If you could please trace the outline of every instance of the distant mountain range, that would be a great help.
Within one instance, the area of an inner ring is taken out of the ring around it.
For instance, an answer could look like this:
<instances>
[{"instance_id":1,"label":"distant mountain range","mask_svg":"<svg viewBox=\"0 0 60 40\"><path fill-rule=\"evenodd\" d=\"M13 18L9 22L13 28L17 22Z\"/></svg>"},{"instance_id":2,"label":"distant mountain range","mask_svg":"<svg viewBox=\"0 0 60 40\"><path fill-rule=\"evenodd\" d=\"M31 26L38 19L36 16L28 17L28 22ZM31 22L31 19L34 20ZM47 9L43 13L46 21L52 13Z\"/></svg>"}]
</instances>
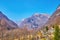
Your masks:
<instances>
[{"instance_id":1,"label":"distant mountain range","mask_svg":"<svg viewBox=\"0 0 60 40\"><path fill-rule=\"evenodd\" d=\"M9 19L7 18L9 17L5 16L0 10L0 30L8 30L17 28L18 26L16 23Z\"/></svg>"},{"instance_id":2,"label":"distant mountain range","mask_svg":"<svg viewBox=\"0 0 60 40\"><path fill-rule=\"evenodd\" d=\"M30 17L25 19L20 23L19 27L21 28L25 28L25 27L29 29L35 29L40 27L44 25L47 21L49 17L49 15L45 14L37 14L39 13L35 14ZM11 20L7 18L9 17L5 16L0 10L0 28L8 30L16 28L18 28L18 25L14 22Z\"/></svg>"},{"instance_id":3,"label":"distant mountain range","mask_svg":"<svg viewBox=\"0 0 60 40\"><path fill-rule=\"evenodd\" d=\"M37 29L43 27L41 26L45 27L43 26L49 26L56 25L54 24L60 25L60 6L59 6L56 11L55 11L51 17L49 15L45 14L37 14L39 13L32 15L32 16L27 18L20 22L20 24L18 25L14 22L11 20L0 11L0 31L2 29L11 30L9 29L22 28L33 29Z\"/></svg>"},{"instance_id":4,"label":"distant mountain range","mask_svg":"<svg viewBox=\"0 0 60 40\"><path fill-rule=\"evenodd\" d=\"M49 15L45 14L39 14L37 13L35 14L30 17L25 19L21 22L19 26L23 28L24 27L28 28L29 29L36 29L42 27L47 21L49 19Z\"/></svg>"}]
</instances>

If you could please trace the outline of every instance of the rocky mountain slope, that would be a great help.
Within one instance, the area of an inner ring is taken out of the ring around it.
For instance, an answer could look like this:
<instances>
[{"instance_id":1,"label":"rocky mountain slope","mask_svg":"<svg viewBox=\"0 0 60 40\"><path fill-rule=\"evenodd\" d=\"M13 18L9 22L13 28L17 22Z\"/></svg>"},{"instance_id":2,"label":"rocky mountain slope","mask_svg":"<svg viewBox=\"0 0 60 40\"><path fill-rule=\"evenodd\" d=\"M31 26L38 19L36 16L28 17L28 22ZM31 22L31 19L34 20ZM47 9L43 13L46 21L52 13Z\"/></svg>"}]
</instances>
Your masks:
<instances>
[{"instance_id":1,"label":"rocky mountain slope","mask_svg":"<svg viewBox=\"0 0 60 40\"><path fill-rule=\"evenodd\" d=\"M49 19L45 25L45 26L49 26L56 25L54 24L60 25L60 7L59 5L57 9Z\"/></svg>"},{"instance_id":2,"label":"rocky mountain slope","mask_svg":"<svg viewBox=\"0 0 60 40\"><path fill-rule=\"evenodd\" d=\"M2 30L6 29L7 30L13 29L18 27L18 25L11 20L7 18L9 17L5 16L0 10L0 31L2 28Z\"/></svg>"},{"instance_id":3,"label":"rocky mountain slope","mask_svg":"<svg viewBox=\"0 0 60 40\"><path fill-rule=\"evenodd\" d=\"M19 26L23 28L24 27L28 28L29 29L36 29L44 25L47 21L49 17L47 14L37 14L39 13L35 14L30 17L25 19L21 22Z\"/></svg>"}]
</instances>

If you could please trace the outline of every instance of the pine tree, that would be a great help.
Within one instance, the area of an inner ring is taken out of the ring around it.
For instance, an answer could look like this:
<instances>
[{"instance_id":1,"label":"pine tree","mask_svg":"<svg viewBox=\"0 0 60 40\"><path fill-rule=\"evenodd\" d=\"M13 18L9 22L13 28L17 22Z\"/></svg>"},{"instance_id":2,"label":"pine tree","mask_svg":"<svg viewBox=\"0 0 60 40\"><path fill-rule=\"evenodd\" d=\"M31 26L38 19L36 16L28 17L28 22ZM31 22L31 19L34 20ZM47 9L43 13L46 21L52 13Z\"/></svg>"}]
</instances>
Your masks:
<instances>
[{"instance_id":1,"label":"pine tree","mask_svg":"<svg viewBox=\"0 0 60 40\"><path fill-rule=\"evenodd\" d=\"M54 36L54 40L60 40L60 34L59 30L60 32L59 26L55 25L55 26L54 30L55 28Z\"/></svg>"},{"instance_id":2,"label":"pine tree","mask_svg":"<svg viewBox=\"0 0 60 40\"><path fill-rule=\"evenodd\" d=\"M46 31L48 31L48 26L46 26Z\"/></svg>"}]
</instances>

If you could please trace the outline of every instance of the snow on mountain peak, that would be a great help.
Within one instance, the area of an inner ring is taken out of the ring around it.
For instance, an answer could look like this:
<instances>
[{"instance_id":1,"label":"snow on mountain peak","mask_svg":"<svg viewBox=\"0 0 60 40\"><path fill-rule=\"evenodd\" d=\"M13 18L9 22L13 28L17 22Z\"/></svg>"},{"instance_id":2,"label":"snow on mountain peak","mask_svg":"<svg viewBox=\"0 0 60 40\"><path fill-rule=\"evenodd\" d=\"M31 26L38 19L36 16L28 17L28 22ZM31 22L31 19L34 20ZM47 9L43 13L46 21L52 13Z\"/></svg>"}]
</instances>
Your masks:
<instances>
[{"instance_id":1,"label":"snow on mountain peak","mask_svg":"<svg viewBox=\"0 0 60 40\"><path fill-rule=\"evenodd\" d=\"M22 21L26 20L24 19L20 20Z\"/></svg>"},{"instance_id":2,"label":"snow on mountain peak","mask_svg":"<svg viewBox=\"0 0 60 40\"><path fill-rule=\"evenodd\" d=\"M41 14L38 13L33 14L36 15L36 16Z\"/></svg>"}]
</instances>

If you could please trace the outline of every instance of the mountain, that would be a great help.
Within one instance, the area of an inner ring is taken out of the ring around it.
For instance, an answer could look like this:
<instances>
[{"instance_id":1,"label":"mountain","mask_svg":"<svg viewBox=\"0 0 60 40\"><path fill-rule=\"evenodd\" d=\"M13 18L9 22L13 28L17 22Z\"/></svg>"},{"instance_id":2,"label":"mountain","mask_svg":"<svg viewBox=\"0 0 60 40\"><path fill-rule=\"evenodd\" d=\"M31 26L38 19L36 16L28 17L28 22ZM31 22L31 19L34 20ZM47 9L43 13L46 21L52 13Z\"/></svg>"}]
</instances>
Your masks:
<instances>
[{"instance_id":1,"label":"mountain","mask_svg":"<svg viewBox=\"0 0 60 40\"><path fill-rule=\"evenodd\" d=\"M60 25L60 6L58 6L58 8L56 10L48 20L46 24L44 25L47 26L52 26L56 24L56 25Z\"/></svg>"},{"instance_id":2,"label":"mountain","mask_svg":"<svg viewBox=\"0 0 60 40\"><path fill-rule=\"evenodd\" d=\"M23 20L19 25L20 27L25 28L25 27L29 29L36 29L44 25L47 21L49 17L49 15L45 14L39 14L37 13L35 14L30 17Z\"/></svg>"},{"instance_id":3,"label":"mountain","mask_svg":"<svg viewBox=\"0 0 60 40\"><path fill-rule=\"evenodd\" d=\"M0 31L2 28L2 30L6 29L7 30L13 29L18 27L18 25L11 20L7 18L9 17L5 16L0 10Z\"/></svg>"}]
</instances>

